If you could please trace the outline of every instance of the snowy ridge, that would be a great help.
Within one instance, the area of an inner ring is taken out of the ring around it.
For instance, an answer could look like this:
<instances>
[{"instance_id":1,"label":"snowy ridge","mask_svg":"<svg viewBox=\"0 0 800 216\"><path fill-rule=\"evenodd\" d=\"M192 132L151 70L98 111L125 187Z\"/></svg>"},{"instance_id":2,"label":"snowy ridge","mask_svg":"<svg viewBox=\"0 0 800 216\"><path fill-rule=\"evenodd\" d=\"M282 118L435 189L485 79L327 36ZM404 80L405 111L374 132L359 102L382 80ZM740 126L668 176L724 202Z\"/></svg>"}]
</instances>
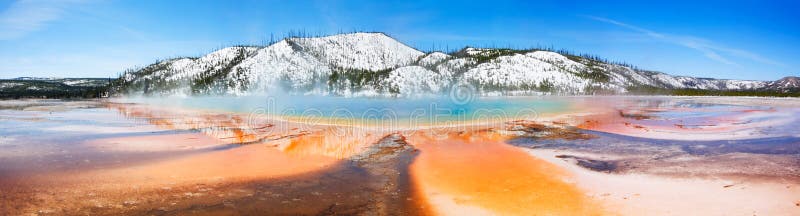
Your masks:
<instances>
[{"instance_id":1,"label":"snowy ridge","mask_svg":"<svg viewBox=\"0 0 800 216\"><path fill-rule=\"evenodd\" d=\"M248 91L263 90L267 90L280 80L287 80L291 87L296 88L313 85L314 78L325 75L330 74L330 69L327 65L308 53L295 50L288 41L284 40L268 47L258 50L255 55L243 61L235 67L231 73L229 73L226 80L230 81L230 87L227 93L234 94L244 94Z\"/></svg>"},{"instance_id":2,"label":"snowy ridge","mask_svg":"<svg viewBox=\"0 0 800 216\"><path fill-rule=\"evenodd\" d=\"M426 55L421 59L419 60L418 64L424 66L433 66L441 62L442 62L451 57L451 56L441 52L433 52L431 53Z\"/></svg>"},{"instance_id":3,"label":"snowy ridge","mask_svg":"<svg viewBox=\"0 0 800 216\"><path fill-rule=\"evenodd\" d=\"M399 42L388 36L382 33L354 33L315 38L291 38L286 40L297 44L305 52L314 54L322 61L337 67L351 69L374 70L383 70L411 64L415 60L424 54L424 53Z\"/></svg>"},{"instance_id":4,"label":"snowy ridge","mask_svg":"<svg viewBox=\"0 0 800 216\"><path fill-rule=\"evenodd\" d=\"M489 62L480 64L471 69L464 74L463 79L471 83L476 83L483 88L519 90L530 88L547 88L548 85L556 86L565 90L580 92L591 84L586 80L565 72L555 64L547 63L540 58L544 56L546 60L553 60L546 57L552 57L547 54L541 54L541 51L531 53L525 54L516 54L512 56L502 56ZM568 67L575 67L574 62L568 61Z\"/></svg>"},{"instance_id":5,"label":"snowy ridge","mask_svg":"<svg viewBox=\"0 0 800 216\"><path fill-rule=\"evenodd\" d=\"M396 69L391 72L387 81L390 87L394 89L399 93L405 96L410 96L427 93L438 92L447 87L448 82L444 76L420 66L407 66Z\"/></svg>"},{"instance_id":6,"label":"snowy ridge","mask_svg":"<svg viewBox=\"0 0 800 216\"><path fill-rule=\"evenodd\" d=\"M800 77L789 76L772 82L769 82L765 87L766 89L770 89L771 90L785 93L792 92L796 92L800 91Z\"/></svg>"},{"instance_id":7,"label":"snowy ridge","mask_svg":"<svg viewBox=\"0 0 800 216\"><path fill-rule=\"evenodd\" d=\"M625 93L631 88L646 87L665 89L742 90L758 90L781 85L791 86L797 84L791 80L778 84L762 81L730 80L674 76L659 72L646 71L586 58L538 50L521 50L469 48L450 54L439 52L424 53L395 40L382 33L351 33L312 38L288 38L266 47L228 47L198 58L180 58L159 62L138 70L125 73L116 89L123 94L158 94L162 95L181 94L221 94L240 95L272 91L278 89L303 94L340 95L347 96L408 96L430 93L436 94L446 92L452 85L468 83L475 86L479 92L486 94L552 93L566 94Z\"/></svg>"},{"instance_id":8,"label":"snowy ridge","mask_svg":"<svg viewBox=\"0 0 800 216\"><path fill-rule=\"evenodd\" d=\"M668 88L679 89L694 89L717 90L742 90L763 88L768 83L763 81L733 80L702 78L682 76L673 76L661 73L658 73L651 77L661 85Z\"/></svg>"}]
</instances>

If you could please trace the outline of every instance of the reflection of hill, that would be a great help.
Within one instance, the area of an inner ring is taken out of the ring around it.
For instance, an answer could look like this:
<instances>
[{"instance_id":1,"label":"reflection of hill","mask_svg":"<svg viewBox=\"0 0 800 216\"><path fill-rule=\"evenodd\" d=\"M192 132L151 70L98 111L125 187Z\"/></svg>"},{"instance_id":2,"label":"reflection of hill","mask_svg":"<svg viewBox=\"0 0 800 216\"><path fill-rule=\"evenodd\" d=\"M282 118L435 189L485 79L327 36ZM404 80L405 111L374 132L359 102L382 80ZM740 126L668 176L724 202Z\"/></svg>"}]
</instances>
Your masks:
<instances>
[{"instance_id":1,"label":"reflection of hill","mask_svg":"<svg viewBox=\"0 0 800 216\"><path fill-rule=\"evenodd\" d=\"M225 114L206 112L160 108L143 105L109 103L108 107L116 110L126 117L151 124L163 129L178 130L194 130L228 143L249 144L268 144L290 154L307 155L322 155L337 158L348 158L358 153L365 147L377 142L384 134L374 133L365 129L353 127L326 126L312 125L255 117L239 114Z\"/></svg>"}]
</instances>

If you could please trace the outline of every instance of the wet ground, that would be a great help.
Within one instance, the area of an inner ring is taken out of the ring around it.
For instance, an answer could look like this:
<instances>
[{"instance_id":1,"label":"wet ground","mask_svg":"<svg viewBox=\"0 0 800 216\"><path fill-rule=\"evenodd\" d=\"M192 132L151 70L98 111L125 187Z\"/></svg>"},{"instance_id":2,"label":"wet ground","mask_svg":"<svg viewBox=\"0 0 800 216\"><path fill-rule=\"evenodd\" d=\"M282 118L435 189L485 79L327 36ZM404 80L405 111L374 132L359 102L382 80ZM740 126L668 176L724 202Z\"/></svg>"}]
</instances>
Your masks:
<instances>
[{"instance_id":1,"label":"wet ground","mask_svg":"<svg viewBox=\"0 0 800 216\"><path fill-rule=\"evenodd\" d=\"M271 125L255 127L242 121L242 116L234 114L202 113L188 114L126 104L79 102L38 101L28 104L17 103L2 112L3 143L0 147L0 198L0 215L34 215L172 215L197 214L206 215L255 214L318 215L341 214L424 214L426 206L415 201L407 168L417 153L400 136L391 134L371 140L359 137L363 143L373 144L357 151L341 146L347 139L336 139L337 146L324 146L325 127L315 128L289 128L268 136L263 130Z\"/></svg>"},{"instance_id":2,"label":"wet ground","mask_svg":"<svg viewBox=\"0 0 800 216\"><path fill-rule=\"evenodd\" d=\"M695 98L577 98L557 98L558 104L572 104L562 112L552 106L531 118L464 125L436 125L428 122L421 126L384 127L373 123L362 125L343 119L321 123L318 119L286 118L230 111L104 101L64 101L52 100L0 101L0 215L348 215L452 215L479 214L528 215L532 214L583 215L626 214L625 208L608 204L607 199L593 194L596 190L584 186L583 172L607 174L624 178L635 175L688 179L724 179L740 183L763 182L800 188L800 135L796 132L800 102L789 100L776 100L768 103L763 100ZM756 207L790 215L786 209L763 205ZM557 160L575 165L584 171L577 171L550 161ZM526 104L550 104L546 102L527 103L523 101L510 106L516 111ZM552 155L531 155L528 150L555 151ZM490 100L493 109L502 108L497 100ZM774 196L800 200L789 193Z\"/></svg>"},{"instance_id":3,"label":"wet ground","mask_svg":"<svg viewBox=\"0 0 800 216\"><path fill-rule=\"evenodd\" d=\"M747 177L800 182L800 138L794 137L760 138L740 140L704 141L668 140L642 138L594 131L578 130L583 133L595 137L591 139L566 140L562 139L546 139L531 137L518 137L507 142L516 146L537 149L553 149L565 151L558 158L572 159L580 166L597 171L613 173L640 173L657 174L670 176L723 177Z\"/></svg>"}]
</instances>

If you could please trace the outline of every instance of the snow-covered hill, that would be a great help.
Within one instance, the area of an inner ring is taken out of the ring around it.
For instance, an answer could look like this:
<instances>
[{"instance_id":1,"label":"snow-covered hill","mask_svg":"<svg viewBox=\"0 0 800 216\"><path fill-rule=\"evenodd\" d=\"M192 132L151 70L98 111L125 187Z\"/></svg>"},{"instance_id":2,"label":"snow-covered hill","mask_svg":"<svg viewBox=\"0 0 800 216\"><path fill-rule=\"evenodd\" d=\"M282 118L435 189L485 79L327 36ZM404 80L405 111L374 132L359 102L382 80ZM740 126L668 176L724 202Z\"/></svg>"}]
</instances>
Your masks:
<instances>
[{"instance_id":1,"label":"snow-covered hill","mask_svg":"<svg viewBox=\"0 0 800 216\"><path fill-rule=\"evenodd\" d=\"M31 97L42 98L40 97L55 98L73 98L98 97L102 96L111 80L108 78L47 78L25 77L10 79L0 79L0 98L10 98Z\"/></svg>"},{"instance_id":2,"label":"snow-covered hill","mask_svg":"<svg viewBox=\"0 0 800 216\"><path fill-rule=\"evenodd\" d=\"M671 75L659 72L646 71L593 59L541 50L523 50L466 48L456 53L448 54L440 52L424 53L406 45L382 33L351 33L313 38L287 38L266 47L228 47L198 58L180 58L162 61L140 69L127 72L115 83L116 92L123 94L189 95L194 94L228 94L239 95L278 90L304 94L339 95L350 96L367 95L407 96L444 93L455 85L471 85L481 93L491 94L547 93L570 94L624 93L637 88L721 90L760 90L772 86L774 82L701 78Z\"/></svg>"},{"instance_id":3,"label":"snow-covered hill","mask_svg":"<svg viewBox=\"0 0 800 216\"><path fill-rule=\"evenodd\" d=\"M764 88L769 90L774 91L785 93L794 92L800 92L800 77L789 76L791 77L787 77L771 82L767 83L767 84Z\"/></svg>"}]
</instances>

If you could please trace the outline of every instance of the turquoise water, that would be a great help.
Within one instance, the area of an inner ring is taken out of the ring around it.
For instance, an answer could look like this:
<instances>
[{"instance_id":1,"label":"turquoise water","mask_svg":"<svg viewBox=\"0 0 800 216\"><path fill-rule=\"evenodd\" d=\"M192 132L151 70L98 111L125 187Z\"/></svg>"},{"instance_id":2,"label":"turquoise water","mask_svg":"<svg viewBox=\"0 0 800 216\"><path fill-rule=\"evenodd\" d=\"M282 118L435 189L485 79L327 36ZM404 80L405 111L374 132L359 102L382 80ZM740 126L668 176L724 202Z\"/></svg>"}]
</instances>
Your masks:
<instances>
[{"instance_id":1,"label":"turquoise water","mask_svg":"<svg viewBox=\"0 0 800 216\"><path fill-rule=\"evenodd\" d=\"M362 97L354 98L319 96L274 97L264 96L245 96L241 97L197 97L175 98L137 98L125 99L124 102L143 103L153 105L231 112L276 115L293 117L316 116L335 118L360 120L367 119L417 119L428 122L485 119L534 119L543 114L568 111L570 107L570 102L562 99L543 97L493 97L476 98L468 101L461 101L453 100L447 97L413 98L370 98Z\"/></svg>"}]
</instances>

